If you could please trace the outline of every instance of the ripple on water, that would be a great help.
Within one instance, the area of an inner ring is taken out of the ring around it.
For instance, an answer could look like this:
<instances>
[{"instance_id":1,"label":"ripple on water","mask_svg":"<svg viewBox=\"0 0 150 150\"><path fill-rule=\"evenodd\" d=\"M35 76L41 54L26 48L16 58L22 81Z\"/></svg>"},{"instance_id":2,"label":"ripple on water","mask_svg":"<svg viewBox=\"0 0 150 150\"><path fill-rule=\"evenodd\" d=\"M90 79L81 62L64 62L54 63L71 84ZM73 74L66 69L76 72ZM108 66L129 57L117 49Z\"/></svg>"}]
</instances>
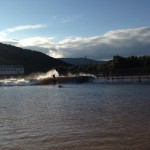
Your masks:
<instances>
[{"instance_id":1,"label":"ripple on water","mask_svg":"<svg viewBox=\"0 0 150 150\"><path fill-rule=\"evenodd\" d=\"M60 150L64 149L67 150L81 150L85 149L90 150L111 150L118 149L116 150L134 149L139 150L143 149L148 150L150 146L150 103L149 99L150 95L149 88L150 85L134 84L102 84L94 83L92 84L70 85L65 85L65 88L60 89L56 86L16 87L1 87L0 93L1 97L0 102L0 150L35 150L39 149Z\"/></svg>"}]
</instances>

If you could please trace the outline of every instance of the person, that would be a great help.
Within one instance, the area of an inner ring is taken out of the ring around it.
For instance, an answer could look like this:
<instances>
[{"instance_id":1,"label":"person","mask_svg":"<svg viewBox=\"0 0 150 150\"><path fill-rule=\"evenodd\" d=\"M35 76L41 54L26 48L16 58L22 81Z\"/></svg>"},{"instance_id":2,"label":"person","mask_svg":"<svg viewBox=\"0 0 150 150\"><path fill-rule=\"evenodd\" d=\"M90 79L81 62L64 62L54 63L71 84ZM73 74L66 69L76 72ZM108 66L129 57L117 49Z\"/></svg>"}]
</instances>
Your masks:
<instances>
[{"instance_id":1,"label":"person","mask_svg":"<svg viewBox=\"0 0 150 150\"><path fill-rule=\"evenodd\" d=\"M57 81L55 75L56 74L52 75L53 79L53 84L55 85Z\"/></svg>"},{"instance_id":2,"label":"person","mask_svg":"<svg viewBox=\"0 0 150 150\"><path fill-rule=\"evenodd\" d=\"M60 88L64 87L63 86L59 84L58 87Z\"/></svg>"}]
</instances>

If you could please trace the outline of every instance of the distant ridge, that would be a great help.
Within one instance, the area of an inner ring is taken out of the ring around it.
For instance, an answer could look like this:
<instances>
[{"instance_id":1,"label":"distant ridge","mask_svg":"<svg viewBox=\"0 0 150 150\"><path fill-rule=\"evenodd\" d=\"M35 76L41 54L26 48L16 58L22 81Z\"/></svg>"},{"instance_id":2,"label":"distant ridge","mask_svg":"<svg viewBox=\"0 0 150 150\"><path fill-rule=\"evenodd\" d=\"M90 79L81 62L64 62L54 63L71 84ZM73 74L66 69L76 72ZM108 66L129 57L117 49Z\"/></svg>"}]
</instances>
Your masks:
<instances>
[{"instance_id":1,"label":"distant ridge","mask_svg":"<svg viewBox=\"0 0 150 150\"><path fill-rule=\"evenodd\" d=\"M24 67L25 73L26 74L34 73L39 72L46 72L50 70L51 69L55 69L60 68L63 66L70 66L70 65L62 61L51 57L41 52L37 51L29 50L30 49L25 49L14 46L1 43L0 44L0 65L21 65Z\"/></svg>"},{"instance_id":2,"label":"distant ridge","mask_svg":"<svg viewBox=\"0 0 150 150\"><path fill-rule=\"evenodd\" d=\"M97 61L92 59L86 58L59 58L59 60L61 60L72 65L78 65L76 66L85 65L94 65L103 64L106 62L104 61Z\"/></svg>"}]
</instances>

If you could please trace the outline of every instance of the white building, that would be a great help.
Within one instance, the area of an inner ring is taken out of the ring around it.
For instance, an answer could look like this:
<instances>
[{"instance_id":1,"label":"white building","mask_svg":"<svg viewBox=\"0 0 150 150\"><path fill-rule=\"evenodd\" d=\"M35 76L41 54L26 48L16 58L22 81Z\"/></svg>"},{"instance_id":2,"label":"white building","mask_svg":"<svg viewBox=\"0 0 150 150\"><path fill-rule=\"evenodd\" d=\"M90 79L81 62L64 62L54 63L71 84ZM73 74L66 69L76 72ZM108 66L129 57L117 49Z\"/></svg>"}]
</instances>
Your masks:
<instances>
[{"instance_id":1,"label":"white building","mask_svg":"<svg viewBox=\"0 0 150 150\"><path fill-rule=\"evenodd\" d=\"M0 65L0 76L3 75L1 76L6 75L23 75L24 74L24 70L23 66L15 65Z\"/></svg>"}]
</instances>

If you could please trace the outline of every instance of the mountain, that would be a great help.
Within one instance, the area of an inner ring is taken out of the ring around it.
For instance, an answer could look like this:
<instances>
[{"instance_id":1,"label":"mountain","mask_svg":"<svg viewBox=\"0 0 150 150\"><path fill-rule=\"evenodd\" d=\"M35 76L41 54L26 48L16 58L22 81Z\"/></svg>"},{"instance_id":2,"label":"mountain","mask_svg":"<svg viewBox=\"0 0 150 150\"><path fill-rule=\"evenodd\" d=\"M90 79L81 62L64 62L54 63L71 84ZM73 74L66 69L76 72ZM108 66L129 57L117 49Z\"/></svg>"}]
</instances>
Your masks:
<instances>
[{"instance_id":1,"label":"mountain","mask_svg":"<svg viewBox=\"0 0 150 150\"><path fill-rule=\"evenodd\" d=\"M0 65L21 65L24 67L25 73L26 74L28 74L38 72L46 72L50 70L51 69L57 69L61 68L65 66L70 66L70 65L60 60L50 57L47 55L41 52L35 51L30 50L17 47L14 46L1 43L0 44Z\"/></svg>"},{"instance_id":2,"label":"mountain","mask_svg":"<svg viewBox=\"0 0 150 150\"><path fill-rule=\"evenodd\" d=\"M85 65L94 65L103 64L106 62L104 61L97 61L92 59L86 58L59 58L59 60L61 60L72 65L78 65L76 66Z\"/></svg>"}]
</instances>

